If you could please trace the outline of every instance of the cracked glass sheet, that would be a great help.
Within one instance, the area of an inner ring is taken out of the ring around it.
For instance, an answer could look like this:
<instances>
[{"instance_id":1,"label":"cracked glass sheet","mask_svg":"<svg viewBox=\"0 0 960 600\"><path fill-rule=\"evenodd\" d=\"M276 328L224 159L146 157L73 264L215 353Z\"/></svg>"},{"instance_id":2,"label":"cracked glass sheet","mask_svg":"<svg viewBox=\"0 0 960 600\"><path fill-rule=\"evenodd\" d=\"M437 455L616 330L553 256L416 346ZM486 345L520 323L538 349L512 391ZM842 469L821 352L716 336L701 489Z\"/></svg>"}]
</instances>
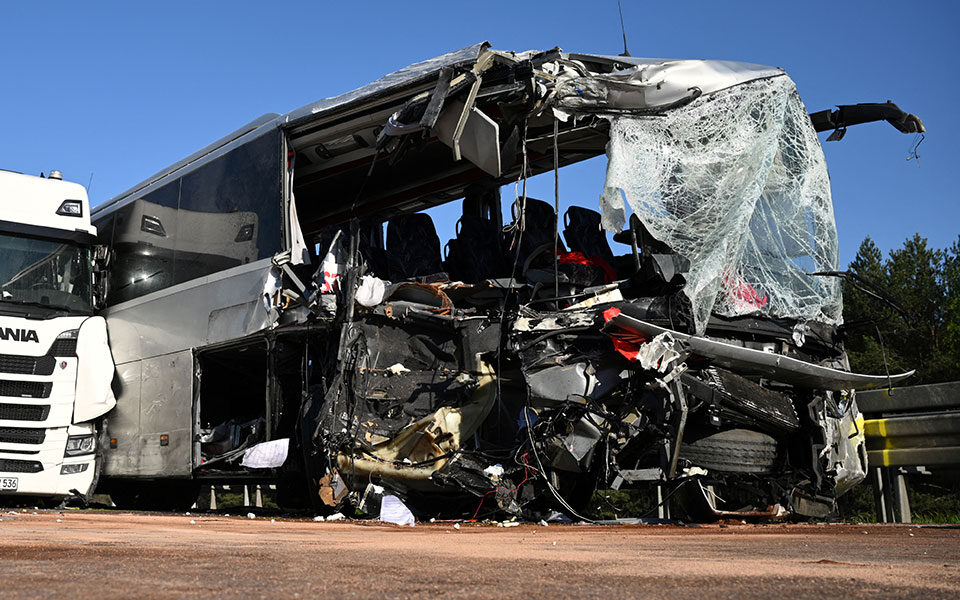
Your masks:
<instances>
[{"instance_id":1,"label":"cracked glass sheet","mask_svg":"<svg viewBox=\"0 0 960 600\"><path fill-rule=\"evenodd\" d=\"M612 116L603 207L605 214L623 205L622 196L652 234L691 262L684 290L693 305L696 331L702 335L712 312L729 317L757 313L777 317L840 323L842 310L839 280L809 274L838 268L838 246L827 168L818 139L791 79L784 75L738 85L706 96L659 116ZM606 215L605 224L614 226L618 219Z\"/></svg>"}]
</instances>

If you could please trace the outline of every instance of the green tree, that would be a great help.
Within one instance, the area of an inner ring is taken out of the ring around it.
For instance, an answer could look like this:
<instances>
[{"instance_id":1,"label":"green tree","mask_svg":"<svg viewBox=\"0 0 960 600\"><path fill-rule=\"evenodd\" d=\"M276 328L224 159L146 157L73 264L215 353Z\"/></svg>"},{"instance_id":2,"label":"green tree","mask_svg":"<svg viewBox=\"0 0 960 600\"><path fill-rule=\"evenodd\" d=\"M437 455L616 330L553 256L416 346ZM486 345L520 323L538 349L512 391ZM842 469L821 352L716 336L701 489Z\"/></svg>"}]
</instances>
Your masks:
<instances>
[{"instance_id":1,"label":"green tree","mask_svg":"<svg viewBox=\"0 0 960 600\"><path fill-rule=\"evenodd\" d=\"M960 241L946 251L928 248L928 241L917 234L905 241L902 248L893 250L887 261L869 236L864 240L849 267L851 272L883 289L889 297L903 308L906 316L901 315L889 305L862 291L863 286L849 280L844 282L844 314L848 353L854 370L868 373L883 374L887 368L892 373L916 368L917 374L909 383L918 384L960 379L960 257Z\"/></svg>"}]
</instances>

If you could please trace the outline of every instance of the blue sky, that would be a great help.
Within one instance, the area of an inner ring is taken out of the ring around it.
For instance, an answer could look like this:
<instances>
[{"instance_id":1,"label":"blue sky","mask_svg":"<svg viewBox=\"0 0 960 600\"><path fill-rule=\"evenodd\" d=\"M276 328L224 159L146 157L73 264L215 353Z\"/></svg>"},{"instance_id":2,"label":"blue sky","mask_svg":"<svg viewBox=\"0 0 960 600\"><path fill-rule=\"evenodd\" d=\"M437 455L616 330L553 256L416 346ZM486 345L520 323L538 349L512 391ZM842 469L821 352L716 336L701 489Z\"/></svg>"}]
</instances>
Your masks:
<instances>
[{"instance_id":1,"label":"blue sky","mask_svg":"<svg viewBox=\"0 0 960 600\"><path fill-rule=\"evenodd\" d=\"M61 169L66 178L87 185L92 173L91 201L103 202L159 170L266 112L282 113L356 87L402 66L486 39L502 50L561 47L565 50L615 54L623 50L615 0L587 2L288 2L280 3L226 2L30 2L4 3L0 9L0 56L5 84L0 95L0 168L30 173ZM928 130L918 161L906 159L915 140L882 123L850 128L844 141L824 144L832 180L842 263L851 260L861 240L869 234L886 253L917 231L938 248L955 242L960 232L957 167L960 118L957 112L960 4L951 2L894 3L890 2L622 2L629 46L632 56L742 60L786 68L796 82L809 111L839 104L891 100L922 118ZM561 171L561 194L565 201L592 204L601 191L605 161L602 157ZM533 194L552 199L552 178L534 183ZM451 224L440 223L441 237Z\"/></svg>"}]
</instances>

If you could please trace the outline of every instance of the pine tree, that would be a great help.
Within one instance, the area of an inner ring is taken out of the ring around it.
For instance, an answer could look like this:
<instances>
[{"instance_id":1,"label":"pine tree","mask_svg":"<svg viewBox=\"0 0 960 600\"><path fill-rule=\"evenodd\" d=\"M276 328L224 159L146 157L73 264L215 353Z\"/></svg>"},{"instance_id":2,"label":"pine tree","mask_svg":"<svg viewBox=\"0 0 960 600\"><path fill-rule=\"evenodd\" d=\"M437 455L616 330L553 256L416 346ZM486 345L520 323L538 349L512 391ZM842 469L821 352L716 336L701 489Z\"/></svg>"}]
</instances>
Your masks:
<instances>
[{"instance_id":1,"label":"pine tree","mask_svg":"<svg viewBox=\"0 0 960 600\"><path fill-rule=\"evenodd\" d=\"M854 371L878 374L916 369L917 373L909 384L919 384L960 379L960 240L946 251L930 249L927 240L918 234L904 241L903 248L892 250L886 262L874 242L867 236L849 267L851 272L882 287L907 313L905 317L885 303L865 293L852 281L844 282L844 314L847 349Z\"/></svg>"}]
</instances>

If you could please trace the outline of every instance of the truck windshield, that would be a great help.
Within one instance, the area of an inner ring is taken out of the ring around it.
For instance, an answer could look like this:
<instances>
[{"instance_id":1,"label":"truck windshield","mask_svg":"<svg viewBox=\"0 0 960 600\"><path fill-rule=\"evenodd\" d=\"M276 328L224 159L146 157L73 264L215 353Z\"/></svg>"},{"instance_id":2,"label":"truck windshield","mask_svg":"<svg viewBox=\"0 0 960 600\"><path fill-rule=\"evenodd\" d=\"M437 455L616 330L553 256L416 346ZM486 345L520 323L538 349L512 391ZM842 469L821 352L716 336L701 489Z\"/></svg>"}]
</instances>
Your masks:
<instances>
[{"instance_id":1,"label":"truck windshield","mask_svg":"<svg viewBox=\"0 0 960 600\"><path fill-rule=\"evenodd\" d=\"M91 248L67 242L5 234L0 234L0 300L4 303L26 304L82 312L92 312Z\"/></svg>"}]
</instances>

